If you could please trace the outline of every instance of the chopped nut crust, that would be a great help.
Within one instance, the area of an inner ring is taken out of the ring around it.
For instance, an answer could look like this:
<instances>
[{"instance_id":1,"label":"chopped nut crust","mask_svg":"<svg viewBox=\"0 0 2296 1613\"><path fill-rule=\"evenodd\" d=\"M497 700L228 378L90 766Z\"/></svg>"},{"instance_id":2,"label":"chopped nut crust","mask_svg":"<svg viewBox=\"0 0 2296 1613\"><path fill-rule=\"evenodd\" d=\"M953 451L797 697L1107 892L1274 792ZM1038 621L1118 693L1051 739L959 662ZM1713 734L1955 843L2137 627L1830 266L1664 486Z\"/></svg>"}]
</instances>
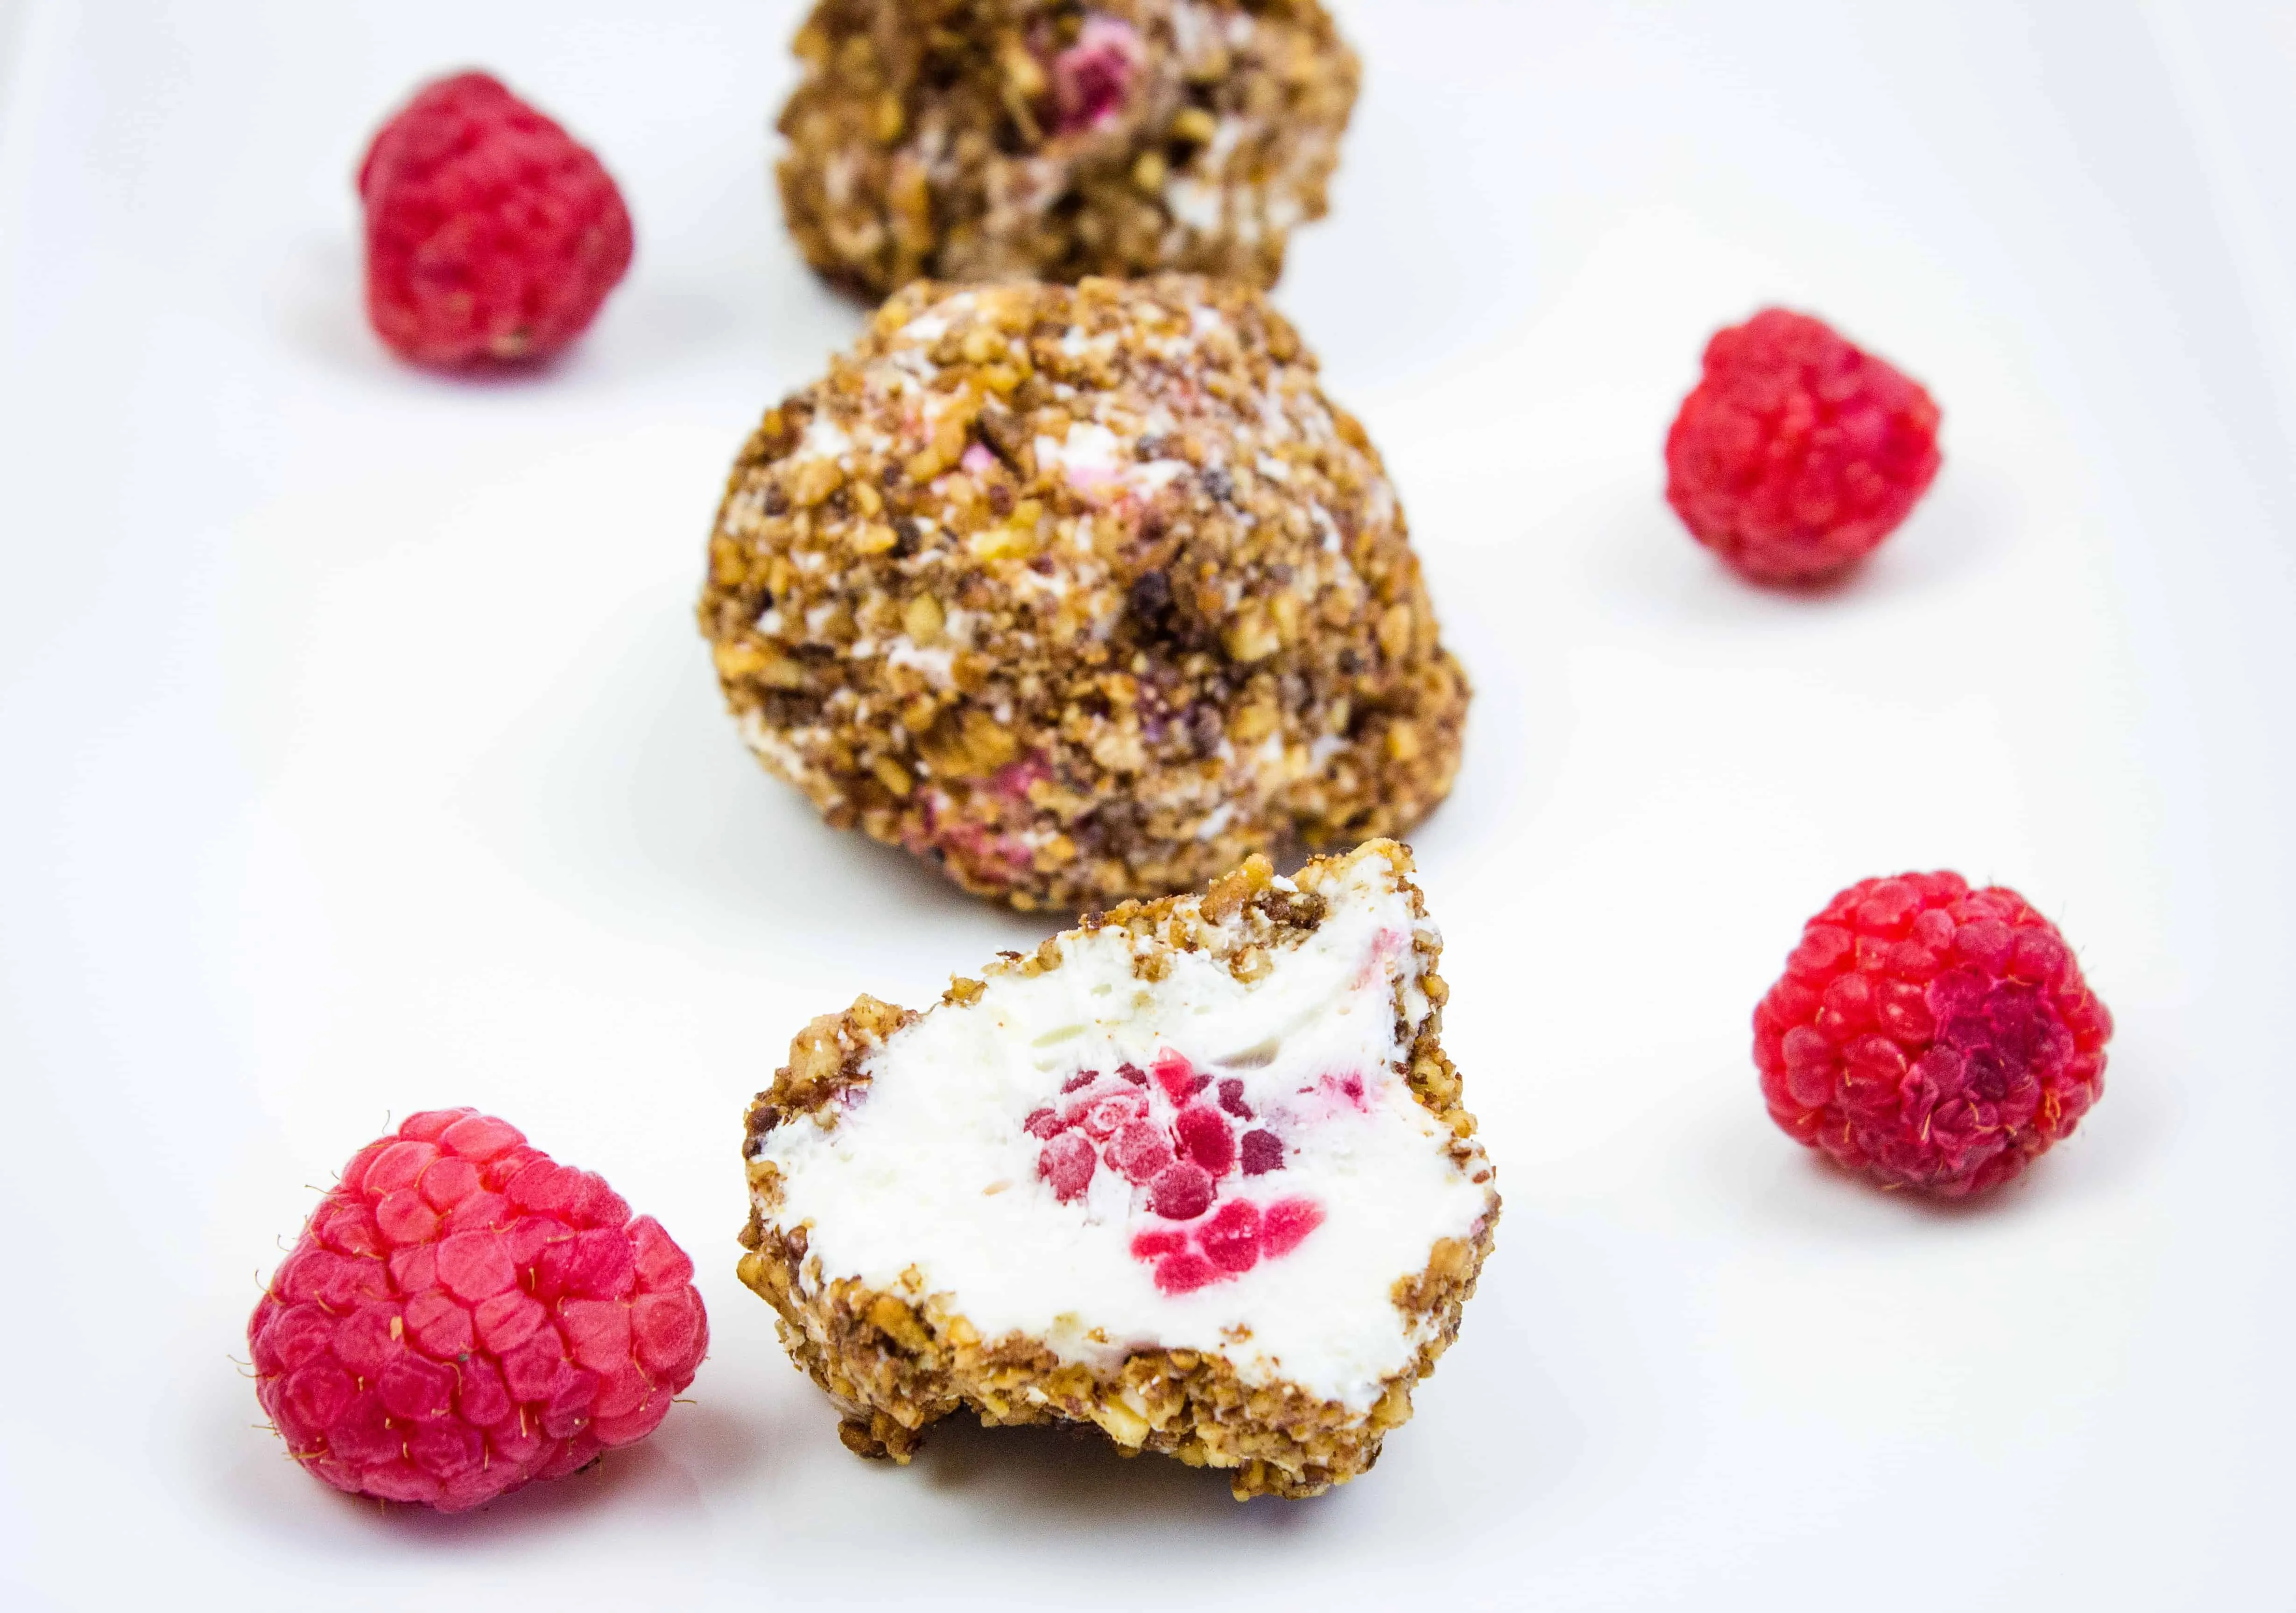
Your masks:
<instances>
[{"instance_id":1,"label":"chopped nut crust","mask_svg":"<svg viewBox=\"0 0 2296 1613\"><path fill-rule=\"evenodd\" d=\"M1439 633L1395 495L1361 426L1321 394L1313 357L1259 294L1232 283L1168 275L1151 282L956 288L920 282L894 297L826 377L768 413L734 466L713 536L700 616L730 708L763 764L805 791L831 821L937 860L960 886L1021 908L1075 908L1193 888L1255 851L1282 856L1407 830L1445 797L1456 770L1469 687Z\"/></svg>"},{"instance_id":2,"label":"chopped nut crust","mask_svg":"<svg viewBox=\"0 0 2296 1613\"><path fill-rule=\"evenodd\" d=\"M874 299L913 279L1076 281L1086 275L1136 276L1169 269L1210 273L1265 288L1280 275L1291 226L1324 213L1325 188L1357 93L1360 66L1315 0L821 0L793 43L805 74L779 120L789 144L777 170L787 219L808 261L829 279Z\"/></svg>"},{"instance_id":3,"label":"chopped nut crust","mask_svg":"<svg viewBox=\"0 0 2296 1613\"><path fill-rule=\"evenodd\" d=\"M868 1082L871 1055L917 1014L864 995L845 1014L819 1017L793 1040L790 1060L747 1114L745 1152L751 1202L740 1279L775 1308L784 1347L845 1414L840 1438L858 1454L908 1462L931 1422L969 1406L986 1426L1062 1421L1098 1426L1126 1455L1147 1450L1228 1470L1234 1495L1314 1496L1370 1469L1387 1432L1410 1418L1413 1389L1456 1336L1463 1309L1490 1249L1500 1208L1492 1174L1439 1036L1447 987L1433 971L1440 946L1423 932L1414 943L1427 970L1416 979L1429 1006L1409 1046L1403 1072L1417 1101L1450 1129L1453 1166L1484 1190L1487 1205L1469 1240L1439 1240L1423 1271L1396 1282L1392 1300L1422 1342L1416 1358L1364 1412L1282 1382L1246 1384L1224 1355L1198 1349L1139 1349L1110 1371L1060 1358L1044 1341L1017 1334L986 1339L945 1293L931 1292L913 1266L895 1293L826 1274L808 1249L808 1224L783 1225L778 1167L758 1155L774 1128L800 1122L836 1126L840 1090ZM1129 904L1086 920L1086 929L1129 931L1138 971L1153 978L1160 955L1210 948L1237 970L1247 952L1298 945L1324 917L1319 889L1360 857L1385 857L1423 916L1406 849L1378 840L1343 858L1316 860L1287 883L1259 856L1215 882L1205 895ZM1060 963L1050 941L1036 954L1001 959L985 973L1036 975ZM942 1002L961 1006L979 996L982 982L957 978ZM1398 1028L1408 1027L1404 981L1395 990Z\"/></svg>"}]
</instances>

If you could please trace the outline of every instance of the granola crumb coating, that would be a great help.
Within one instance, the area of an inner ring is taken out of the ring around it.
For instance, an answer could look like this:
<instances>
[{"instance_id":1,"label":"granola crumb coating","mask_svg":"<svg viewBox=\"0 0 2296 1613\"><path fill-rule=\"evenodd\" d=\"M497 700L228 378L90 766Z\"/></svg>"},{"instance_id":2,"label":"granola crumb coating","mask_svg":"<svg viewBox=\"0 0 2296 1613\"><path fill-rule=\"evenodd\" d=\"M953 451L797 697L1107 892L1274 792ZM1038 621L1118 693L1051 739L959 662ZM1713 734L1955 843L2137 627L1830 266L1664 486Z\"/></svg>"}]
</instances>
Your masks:
<instances>
[{"instance_id":1,"label":"granola crumb coating","mask_svg":"<svg viewBox=\"0 0 2296 1613\"><path fill-rule=\"evenodd\" d=\"M784 1347L843 1413L839 1437L857 1455L909 1462L933 1421L968 1408L988 1427L1054 1422L1098 1427L1127 1457L1147 1450L1228 1472L1234 1496L1313 1497L1371 1469L1387 1433L1409 1420L1414 1389L1453 1341L1493 1241L1501 1206L1492 1170L1462 1099L1460 1075L1439 1045L1447 986L1435 972L1440 944L1423 931L1415 942L1426 1007L1400 1063L1412 1096L1449 1132L1453 1167L1483 1191L1485 1206L1469 1237L1437 1240L1423 1270L1396 1281L1390 1298L1421 1343L1415 1357L1367 1409L1356 1410L1284 1381L1250 1383L1217 1351L1136 1347L1111 1370L1062 1358L1044 1340L1016 1333L988 1339L913 1265L892 1291L824 1274L804 1224L784 1225L778 1167L761 1155L767 1136L783 1125L835 1125L840 1093L870 1081L867 1065L889 1038L921 1016L864 995L845 1013L819 1016L793 1038L788 1062L747 1111L744 1151L751 1204L738 1276L774 1307ZM1266 967L1266 954L1310 936L1324 918L1322 890L1359 858L1386 859L1418 914L1424 913L1406 847L1382 839L1343 857L1315 860L1287 881L1257 856L1196 896L1131 903L1083 919L1082 931L1127 931L1142 978L1157 978L1173 953L1210 950L1242 979ZM982 973L1034 975L1061 965L1058 937L1029 954L1006 954ZM986 982L956 977L940 1002L957 1008L979 999ZM1394 991L1398 1027L1406 1025L1406 976Z\"/></svg>"},{"instance_id":2,"label":"granola crumb coating","mask_svg":"<svg viewBox=\"0 0 2296 1613\"><path fill-rule=\"evenodd\" d=\"M777 173L788 224L812 266L835 282L873 299L921 275L952 280L1077 279L1185 269L1270 286L1281 273L1291 228L1326 211L1326 186L1358 87L1360 66L1316 0L820 0L793 43L804 73L778 124L788 143Z\"/></svg>"},{"instance_id":3,"label":"granola crumb coating","mask_svg":"<svg viewBox=\"0 0 2296 1613\"><path fill-rule=\"evenodd\" d=\"M1361 425L1322 394L1314 357L1259 293L1230 282L1167 275L1145 282L960 288L919 282L893 297L825 377L768 412L735 463L714 530L699 614L731 712L763 764L805 791L830 821L938 861L960 886L1023 909L1070 909L1193 888L1256 851L1279 856L1406 831L1446 796L1457 769L1469 685L1439 633L1398 499Z\"/></svg>"}]
</instances>

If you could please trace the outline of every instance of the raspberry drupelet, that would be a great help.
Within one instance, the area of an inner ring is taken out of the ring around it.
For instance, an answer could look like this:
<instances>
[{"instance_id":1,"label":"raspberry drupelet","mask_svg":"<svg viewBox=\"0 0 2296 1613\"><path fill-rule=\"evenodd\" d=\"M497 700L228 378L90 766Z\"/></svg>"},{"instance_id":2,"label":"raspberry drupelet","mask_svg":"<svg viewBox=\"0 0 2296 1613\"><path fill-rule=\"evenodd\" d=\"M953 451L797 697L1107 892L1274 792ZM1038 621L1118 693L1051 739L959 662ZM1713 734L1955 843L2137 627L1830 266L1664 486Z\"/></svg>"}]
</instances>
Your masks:
<instances>
[{"instance_id":1,"label":"raspberry drupelet","mask_svg":"<svg viewBox=\"0 0 2296 1613\"><path fill-rule=\"evenodd\" d=\"M1800 942L1754 1015L1754 1055L1770 1115L1793 1137L1882 1183L1956 1199L2007 1181L2072 1130L2101 1094L2112 1016L2089 987L2060 931L2014 891L1999 886L1972 890L1958 873L1940 872L1867 880L1845 889L1806 925Z\"/></svg>"},{"instance_id":2,"label":"raspberry drupelet","mask_svg":"<svg viewBox=\"0 0 2296 1613\"><path fill-rule=\"evenodd\" d=\"M630 217L614 182L595 157L556 124L485 73L467 72L429 84L376 135L357 177L365 220L367 307L371 324L388 347L409 361L444 369L536 363L561 351L586 328L630 263L634 243Z\"/></svg>"},{"instance_id":3,"label":"raspberry drupelet","mask_svg":"<svg viewBox=\"0 0 2296 1613\"><path fill-rule=\"evenodd\" d=\"M274 1275L248 1326L258 1397L295 1460L338 1490L454 1511L484 1504L532 1479L560 1477L652 1432L693 1376L708 1344L707 1319L688 1258L652 1216L632 1218L628 1205L594 1175L554 1163L507 1123L467 1109L420 1112L354 1156Z\"/></svg>"},{"instance_id":4,"label":"raspberry drupelet","mask_svg":"<svg viewBox=\"0 0 2296 1613\"><path fill-rule=\"evenodd\" d=\"M1866 555L1906 519L1939 469L1938 407L1919 384L1809 316L1774 307L1714 335L1705 350L1702 378L1685 400L1666 440L1667 499L1697 540L1748 579L1767 584L1811 584L1836 576Z\"/></svg>"}]
</instances>

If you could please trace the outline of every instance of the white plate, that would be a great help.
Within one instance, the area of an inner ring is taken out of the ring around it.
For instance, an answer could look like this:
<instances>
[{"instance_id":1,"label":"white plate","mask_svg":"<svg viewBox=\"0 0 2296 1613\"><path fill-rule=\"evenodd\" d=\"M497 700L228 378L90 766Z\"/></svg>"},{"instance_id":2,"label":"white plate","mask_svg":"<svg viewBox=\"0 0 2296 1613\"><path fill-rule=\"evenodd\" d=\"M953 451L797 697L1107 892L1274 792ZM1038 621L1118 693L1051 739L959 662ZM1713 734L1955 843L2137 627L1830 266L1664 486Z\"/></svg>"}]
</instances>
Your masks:
<instances>
[{"instance_id":1,"label":"white plate","mask_svg":"<svg viewBox=\"0 0 2296 1613\"><path fill-rule=\"evenodd\" d=\"M785 85L791 4L327 4L29 8L0 127L0 1579L13 1607L601 1607L914 1606L2266 1607L2289 1593L2292 1122L2291 755L2296 217L2296 23L2266 4L1627 7L1573 0L1362 0L1343 9L1369 73L1329 222L1301 233L1281 296L1388 455L1478 700L1459 793L1416 839L1455 992L1448 1036L1502 1172L1507 1216L1464 1334L1374 1474L1316 1503L1234 1505L1218 1478L1046 1435L948 1428L908 1471L857 1463L734 1273L739 1115L804 1019L865 989L911 1002L1042 926L968 902L895 856L829 831L749 761L723 716L689 610L721 475L747 428L859 323L800 268L767 198L766 126ZM285 1460L233 1363L257 1284L333 1168L391 1115L453 1101L493 1108L658 1215L701 1260L716 1345L687 1405L644 1448L462 1519L380 1514L328 1494ZM1942 1212L1827 1175L1769 1126L1747 1064L1747 1016L1810 910L1854 877L1939 864L2015 884L2062 921L2120 1023L2105 1102L2027 1182L1980 1207ZM349 173L371 126L422 75L491 65L603 151L636 214L637 267L571 362L531 381L455 385L390 363L361 323ZM1659 501L1658 443L1708 331L1770 299L1816 308L1928 381L1945 407L1948 468L1922 511L1854 587L1812 602L1736 586L1687 542Z\"/></svg>"}]
</instances>

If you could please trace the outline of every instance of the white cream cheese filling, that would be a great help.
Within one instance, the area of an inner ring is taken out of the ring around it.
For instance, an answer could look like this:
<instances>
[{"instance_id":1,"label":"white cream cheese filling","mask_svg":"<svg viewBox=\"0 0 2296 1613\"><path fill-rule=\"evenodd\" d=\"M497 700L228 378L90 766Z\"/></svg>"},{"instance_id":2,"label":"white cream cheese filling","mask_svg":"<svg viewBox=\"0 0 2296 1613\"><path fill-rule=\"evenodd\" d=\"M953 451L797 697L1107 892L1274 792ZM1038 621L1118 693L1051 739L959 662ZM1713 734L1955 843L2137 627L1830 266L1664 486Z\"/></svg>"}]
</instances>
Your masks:
<instances>
[{"instance_id":1,"label":"white cream cheese filling","mask_svg":"<svg viewBox=\"0 0 2296 1613\"><path fill-rule=\"evenodd\" d=\"M1396 1283L1423 1272L1439 1239L1471 1239L1488 1197L1448 1154L1449 1131L1414 1100L1396 1067L1426 1012L1410 900L1384 859L1365 856L1323 888L1329 912L1315 932L1272 951L1267 973L1247 984L1210 952L1172 953L1162 981L1136 978L1129 934L1114 927L1060 938L1061 965L1035 977L997 975L972 1005L939 1007L889 1039L832 1126L797 1118L769 1133L762 1154L780 1169L783 1198L772 1217L786 1228L804 1224L824 1281L851 1278L893 1291L909 1269L990 1340L1017 1331L1104 1371L1138 1348L1190 1348L1225 1355L1247 1384L1283 1380L1362 1412L1414 1360L1423 1339L1392 1300ZM1173 1051L1214 1082L1238 1081L1252 1118L1235 1127L1272 1129L1285 1145L1282 1168L1222 1178L1216 1204L1311 1200L1323 1219L1296 1248L1190 1292L1163 1292L1131 1245L1136 1234L1176 1226L1152 1212L1149 1192L1103 1164L1083 1192L1063 1203L1038 1171L1045 1140L1026 1129L1029 1116L1062 1102L1062 1087L1086 1070L1144 1069ZM1402 978L1405 1012L1398 1039L1396 984Z\"/></svg>"}]
</instances>

